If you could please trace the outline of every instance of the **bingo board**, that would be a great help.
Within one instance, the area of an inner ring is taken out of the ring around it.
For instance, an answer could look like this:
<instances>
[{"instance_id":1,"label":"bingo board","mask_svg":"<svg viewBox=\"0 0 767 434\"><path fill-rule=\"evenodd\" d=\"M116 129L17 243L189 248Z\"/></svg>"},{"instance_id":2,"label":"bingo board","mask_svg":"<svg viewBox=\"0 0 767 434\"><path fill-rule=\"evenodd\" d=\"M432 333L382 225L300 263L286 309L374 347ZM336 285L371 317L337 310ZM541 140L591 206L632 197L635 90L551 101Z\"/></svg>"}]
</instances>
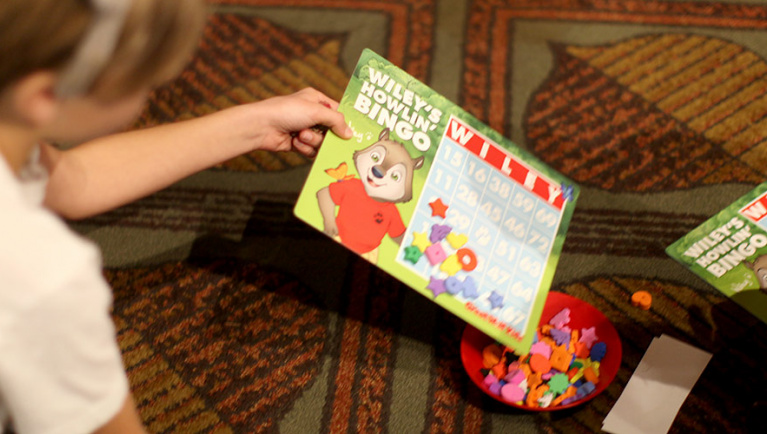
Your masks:
<instances>
[{"instance_id":1,"label":"bingo board","mask_svg":"<svg viewBox=\"0 0 767 434\"><path fill-rule=\"evenodd\" d=\"M767 290L764 285L763 274L764 264L767 260L767 182L763 182L702 223L697 227L666 247L666 253L733 301L758 318L767 323Z\"/></svg>"},{"instance_id":2,"label":"bingo board","mask_svg":"<svg viewBox=\"0 0 767 434\"><path fill-rule=\"evenodd\" d=\"M537 296L541 293L545 297L548 287L542 287L545 271L562 219L566 193L560 185L549 179L453 115L449 120L398 254L398 262L429 282L427 288L432 297L454 297L466 306L467 310L492 323L509 335L520 338L527 330Z\"/></svg>"},{"instance_id":3,"label":"bingo board","mask_svg":"<svg viewBox=\"0 0 767 434\"><path fill-rule=\"evenodd\" d=\"M364 49L338 107L353 133L348 141L328 133L295 205L296 216L492 338L522 354L530 350L579 194L579 187L570 180L375 52Z\"/></svg>"}]
</instances>

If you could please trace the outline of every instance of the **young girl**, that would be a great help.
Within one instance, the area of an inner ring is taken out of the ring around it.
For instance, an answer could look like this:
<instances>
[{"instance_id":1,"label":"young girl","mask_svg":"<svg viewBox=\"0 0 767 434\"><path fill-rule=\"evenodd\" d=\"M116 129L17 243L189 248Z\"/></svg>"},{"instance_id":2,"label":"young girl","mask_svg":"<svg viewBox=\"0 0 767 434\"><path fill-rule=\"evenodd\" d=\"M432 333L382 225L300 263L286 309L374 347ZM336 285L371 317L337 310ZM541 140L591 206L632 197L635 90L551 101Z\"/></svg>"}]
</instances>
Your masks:
<instances>
[{"instance_id":1,"label":"young girl","mask_svg":"<svg viewBox=\"0 0 767 434\"><path fill-rule=\"evenodd\" d=\"M18 432L139 432L143 431L128 386L110 315L111 291L102 276L98 248L70 231L60 217L82 218L117 207L164 187L192 173L255 149L286 151L293 149L312 156L323 137L311 127L322 124L343 138L352 136L335 102L313 89L229 109L195 120L104 137L134 120L151 89L178 73L193 49L205 17L202 0L1 0L0 5L0 433L10 426ZM50 145L87 142L67 150Z\"/></svg>"}]
</instances>

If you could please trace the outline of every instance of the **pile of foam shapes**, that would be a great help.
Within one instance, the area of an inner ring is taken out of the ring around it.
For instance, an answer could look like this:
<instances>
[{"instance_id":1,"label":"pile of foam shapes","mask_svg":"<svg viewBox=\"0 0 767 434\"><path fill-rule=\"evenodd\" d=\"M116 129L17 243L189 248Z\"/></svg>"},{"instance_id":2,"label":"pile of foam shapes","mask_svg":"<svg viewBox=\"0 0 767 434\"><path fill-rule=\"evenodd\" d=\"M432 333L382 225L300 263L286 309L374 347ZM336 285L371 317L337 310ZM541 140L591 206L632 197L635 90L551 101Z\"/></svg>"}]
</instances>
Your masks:
<instances>
[{"instance_id":1,"label":"pile of foam shapes","mask_svg":"<svg viewBox=\"0 0 767 434\"><path fill-rule=\"evenodd\" d=\"M586 397L594 391L599 381L599 373L600 363L607 351L606 343L598 341L594 327L571 330L568 326L570 319L570 310L566 308L557 314L546 324L539 328L536 338L528 354L517 356L514 352L498 343L491 344L483 349L483 371L484 383L490 393L501 397L503 401L530 408L547 408L572 404Z\"/></svg>"}]
</instances>

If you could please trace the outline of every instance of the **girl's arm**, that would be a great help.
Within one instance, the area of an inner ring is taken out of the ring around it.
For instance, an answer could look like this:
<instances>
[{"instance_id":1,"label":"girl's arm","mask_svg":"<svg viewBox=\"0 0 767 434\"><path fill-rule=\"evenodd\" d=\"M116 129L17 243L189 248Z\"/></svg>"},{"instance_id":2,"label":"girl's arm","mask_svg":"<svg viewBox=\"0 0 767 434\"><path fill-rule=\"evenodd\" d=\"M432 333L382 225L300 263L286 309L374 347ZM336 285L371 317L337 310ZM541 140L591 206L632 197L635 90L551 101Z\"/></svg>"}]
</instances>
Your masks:
<instances>
[{"instance_id":1,"label":"girl's arm","mask_svg":"<svg viewBox=\"0 0 767 434\"><path fill-rule=\"evenodd\" d=\"M274 151L287 151L294 150L313 157L324 136L310 128L316 125L326 126L343 138L351 137L351 130L344 122L343 115L336 111L338 104L316 90L309 88L288 96L271 98L260 102L238 106L207 116L187 121L113 135L97 139L66 151L44 145L42 161L48 168L50 176L45 202L48 207L67 218L74 219L84 218L115 208L164 188L187 176L242 154L258 149Z\"/></svg>"}]
</instances>

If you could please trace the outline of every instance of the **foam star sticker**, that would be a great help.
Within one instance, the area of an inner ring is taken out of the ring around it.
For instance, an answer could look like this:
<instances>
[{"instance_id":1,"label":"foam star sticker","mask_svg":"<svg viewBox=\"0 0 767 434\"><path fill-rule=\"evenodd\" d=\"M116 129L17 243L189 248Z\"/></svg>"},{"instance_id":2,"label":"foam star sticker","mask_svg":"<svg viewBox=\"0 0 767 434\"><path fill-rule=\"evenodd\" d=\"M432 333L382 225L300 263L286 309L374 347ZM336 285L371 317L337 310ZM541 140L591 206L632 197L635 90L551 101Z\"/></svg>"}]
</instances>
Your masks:
<instances>
[{"instance_id":1,"label":"foam star sticker","mask_svg":"<svg viewBox=\"0 0 767 434\"><path fill-rule=\"evenodd\" d=\"M420 259L423 254L419 248L411 245L405 248L404 253L405 251L405 260L409 261L415 265Z\"/></svg>"},{"instance_id":2,"label":"foam star sticker","mask_svg":"<svg viewBox=\"0 0 767 434\"><path fill-rule=\"evenodd\" d=\"M422 252L423 252L432 244L425 232L413 232L413 240L411 244L416 247Z\"/></svg>"},{"instance_id":3,"label":"foam star sticker","mask_svg":"<svg viewBox=\"0 0 767 434\"><path fill-rule=\"evenodd\" d=\"M438 279L432 276L430 278L430 282L427 287L427 289L431 290L435 298L446 291L445 285L445 281L441 279Z\"/></svg>"},{"instance_id":4,"label":"foam star sticker","mask_svg":"<svg viewBox=\"0 0 767 434\"><path fill-rule=\"evenodd\" d=\"M440 198L428 204L432 210L432 216L438 216L442 218L446 218L446 212L449 207L443 202Z\"/></svg>"},{"instance_id":5,"label":"foam star sticker","mask_svg":"<svg viewBox=\"0 0 767 434\"><path fill-rule=\"evenodd\" d=\"M595 327L591 326L593 327L581 329L581 336L579 342L585 343L589 350L592 346L598 339L597 335L595 333Z\"/></svg>"},{"instance_id":6,"label":"foam star sticker","mask_svg":"<svg viewBox=\"0 0 767 434\"><path fill-rule=\"evenodd\" d=\"M497 293L494 289L488 298L491 304L493 310L494 309L502 307L504 303L503 304L504 299L503 296L498 293Z\"/></svg>"}]
</instances>

